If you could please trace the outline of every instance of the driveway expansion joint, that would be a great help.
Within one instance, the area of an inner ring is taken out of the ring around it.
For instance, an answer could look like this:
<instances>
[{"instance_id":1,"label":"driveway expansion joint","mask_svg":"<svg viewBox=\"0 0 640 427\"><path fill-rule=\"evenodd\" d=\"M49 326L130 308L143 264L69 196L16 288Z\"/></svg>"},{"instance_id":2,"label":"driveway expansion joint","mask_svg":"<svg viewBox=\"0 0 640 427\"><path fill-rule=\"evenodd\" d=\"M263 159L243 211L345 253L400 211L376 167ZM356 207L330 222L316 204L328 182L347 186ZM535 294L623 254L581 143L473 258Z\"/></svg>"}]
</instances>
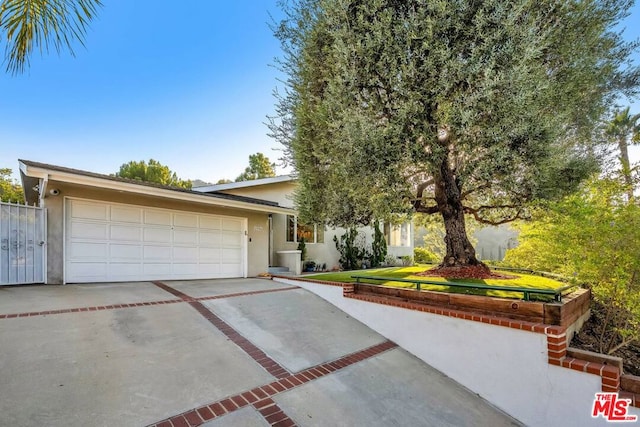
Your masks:
<instances>
[{"instance_id":1,"label":"driveway expansion joint","mask_svg":"<svg viewBox=\"0 0 640 427\"><path fill-rule=\"evenodd\" d=\"M188 295L181 292L162 282L154 281L152 283L164 290L180 298L186 302L235 344L239 347L250 357L270 374L279 379L284 378L291 375L290 372L262 351L262 350L243 336L231 326L206 307L204 304Z\"/></svg>"},{"instance_id":2,"label":"driveway expansion joint","mask_svg":"<svg viewBox=\"0 0 640 427\"><path fill-rule=\"evenodd\" d=\"M242 408L250 405L260 413L271 426L290 427L297 425L277 404L271 397L303 385L308 382L324 377L349 366L363 361L392 349L399 347L393 341L386 340L378 344L344 356L335 360L314 366L272 382L196 408L157 422L147 427L161 427L172 425L198 426L213 419L218 418ZM169 420L174 424L166 424ZM253 398L257 400L252 403Z\"/></svg>"}]
</instances>

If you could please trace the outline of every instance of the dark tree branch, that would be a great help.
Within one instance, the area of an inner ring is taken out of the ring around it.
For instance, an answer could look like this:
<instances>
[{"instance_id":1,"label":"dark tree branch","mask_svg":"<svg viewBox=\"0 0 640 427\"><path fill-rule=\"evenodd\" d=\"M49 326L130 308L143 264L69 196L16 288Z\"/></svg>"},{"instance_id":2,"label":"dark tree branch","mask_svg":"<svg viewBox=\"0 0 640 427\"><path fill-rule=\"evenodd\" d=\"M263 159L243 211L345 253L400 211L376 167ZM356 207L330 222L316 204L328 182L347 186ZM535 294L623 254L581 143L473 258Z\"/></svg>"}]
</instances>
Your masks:
<instances>
[{"instance_id":1,"label":"dark tree branch","mask_svg":"<svg viewBox=\"0 0 640 427\"><path fill-rule=\"evenodd\" d=\"M429 186L434 184L434 180L432 178L428 180L421 183L417 186L416 194L416 198L413 202L414 208L417 212L428 213L426 212L421 212L422 206L423 194L425 189ZM436 212L432 212L430 213L434 213Z\"/></svg>"},{"instance_id":2,"label":"dark tree branch","mask_svg":"<svg viewBox=\"0 0 640 427\"><path fill-rule=\"evenodd\" d=\"M492 220L482 217L480 213L482 210L495 209L506 209L508 208L513 209L518 208L517 206L507 205L500 206L482 206L478 208L473 208L465 206L463 211L467 214L471 214L477 222L483 224L496 226L507 223L512 222L519 219L528 219L522 213L522 209L518 209L514 215L507 217L501 220Z\"/></svg>"},{"instance_id":3,"label":"dark tree branch","mask_svg":"<svg viewBox=\"0 0 640 427\"><path fill-rule=\"evenodd\" d=\"M420 205L414 209L417 213L430 214L434 214L439 212L440 210L438 206L423 206Z\"/></svg>"}]
</instances>

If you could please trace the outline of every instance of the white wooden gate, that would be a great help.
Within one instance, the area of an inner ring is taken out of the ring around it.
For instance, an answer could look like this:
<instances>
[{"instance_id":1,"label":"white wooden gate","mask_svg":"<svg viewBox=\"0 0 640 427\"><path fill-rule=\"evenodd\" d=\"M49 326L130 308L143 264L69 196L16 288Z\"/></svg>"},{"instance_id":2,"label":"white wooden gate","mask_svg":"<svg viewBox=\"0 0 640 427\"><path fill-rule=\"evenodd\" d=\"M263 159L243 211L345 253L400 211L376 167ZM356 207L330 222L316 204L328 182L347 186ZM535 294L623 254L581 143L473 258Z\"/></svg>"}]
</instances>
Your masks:
<instances>
[{"instance_id":1,"label":"white wooden gate","mask_svg":"<svg viewBox=\"0 0 640 427\"><path fill-rule=\"evenodd\" d=\"M21 284L44 283L44 276L46 261L45 251L46 221L46 210L42 208L6 203L0 203L0 285L12 285Z\"/></svg>"}]
</instances>

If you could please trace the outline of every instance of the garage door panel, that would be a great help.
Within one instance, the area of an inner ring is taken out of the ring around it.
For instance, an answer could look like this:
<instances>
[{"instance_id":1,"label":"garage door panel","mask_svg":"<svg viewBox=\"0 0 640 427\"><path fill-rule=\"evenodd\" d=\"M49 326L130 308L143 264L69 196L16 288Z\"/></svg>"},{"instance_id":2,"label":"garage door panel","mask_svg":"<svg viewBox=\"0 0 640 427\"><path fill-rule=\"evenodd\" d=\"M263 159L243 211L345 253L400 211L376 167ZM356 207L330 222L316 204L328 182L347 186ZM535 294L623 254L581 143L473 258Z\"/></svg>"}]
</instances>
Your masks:
<instances>
[{"instance_id":1,"label":"garage door panel","mask_svg":"<svg viewBox=\"0 0 640 427\"><path fill-rule=\"evenodd\" d=\"M143 211L141 208L132 207L116 205L111 206L110 220L116 222L135 223L139 224L142 223Z\"/></svg>"},{"instance_id":2,"label":"garage door panel","mask_svg":"<svg viewBox=\"0 0 640 427\"><path fill-rule=\"evenodd\" d=\"M206 248L200 247L199 250L199 256L200 262L210 262L214 260L216 261L220 259L221 255L221 249L219 248Z\"/></svg>"},{"instance_id":3,"label":"garage door panel","mask_svg":"<svg viewBox=\"0 0 640 427\"><path fill-rule=\"evenodd\" d=\"M108 243L92 242L87 242L79 241L74 244L69 250L69 254L72 259L76 260L93 258L101 262L108 256Z\"/></svg>"},{"instance_id":4,"label":"garage door panel","mask_svg":"<svg viewBox=\"0 0 640 427\"><path fill-rule=\"evenodd\" d=\"M173 244L181 244L198 245L198 230L186 230L174 230L173 235Z\"/></svg>"},{"instance_id":5,"label":"garage door panel","mask_svg":"<svg viewBox=\"0 0 640 427\"><path fill-rule=\"evenodd\" d=\"M220 247L222 240L222 236L220 232L207 232L199 231L199 242L200 246L205 246Z\"/></svg>"},{"instance_id":6,"label":"garage door panel","mask_svg":"<svg viewBox=\"0 0 640 427\"><path fill-rule=\"evenodd\" d=\"M150 209L144 211L144 224L155 225L171 226L171 215L170 211L163 211Z\"/></svg>"},{"instance_id":7,"label":"garage door panel","mask_svg":"<svg viewBox=\"0 0 640 427\"><path fill-rule=\"evenodd\" d=\"M171 262L172 250L170 246L159 246L145 245L143 249L144 258L145 262L152 261L158 261Z\"/></svg>"},{"instance_id":8,"label":"garage door panel","mask_svg":"<svg viewBox=\"0 0 640 427\"><path fill-rule=\"evenodd\" d=\"M221 267L221 274L226 277L237 277L242 274L241 269L237 264L222 264Z\"/></svg>"},{"instance_id":9,"label":"garage door panel","mask_svg":"<svg viewBox=\"0 0 640 427\"><path fill-rule=\"evenodd\" d=\"M157 228L145 228L143 232L144 238L144 242L150 242L165 243L169 244L171 241L171 228Z\"/></svg>"},{"instance_id":10,"label":"garage door panel","mask_svg":"<svg viewBox=\"0 0 640 427\"><path fill-rule=\"evenodd\" d=\"M205 276L216 277L220 274L221 270L221 268L220 264L206 264L200 263L198 266L198 272L201 276L203 275Z\"/></svg>"},{"instance_id":11,"label":"garage door panel","mask_svg":"<svg viewBox=\"0 0 640 427\"><path fill-rule=\"evenodd\" d=\"M223 248L222 251L222 262L227 263L236 263L240 261L242 257L241 251L237 249Z\"/></svg>"},{"instance_id":12,"label":"garage door panel","mask_svg":"<svg viewBox=\"0 0 640 427\"><path fill-rule=\"evenodd\" d=\"M226 219L226 218L222 220L222 229L226 231L233 231L238 232L242 231L243 226L242 221L231 219Z\"/></svg>"},{"instance_id":13,"label":"garage door panel","mask_svg":"<svg viewBox=\"0 0 640 427\"><path fill-rule=\"evenodd\" d=\"M174 262L192 261L198 259L198 247L181 247L173 246L173 258Z\"/></svg>"},{"instance_id":14,"label":"garage door panel","mask_svg":"<svg viewBox=\"0 0 640 427\"><path fill-rule=\"evenodd\" d=\"M198 269L198 263L183 263L185 264L173 263L173 274L179 276L195 276Z\"/></svg>"},{"instance_id":15,"label":"garage door panel","mask_svg":"<svg viewBox=\"0 0 640 427\"><path fill-rule=\"evenodd\" d=\"M137 278L142 275L142 264L137 264L121 262L117 262L109 264L109 279L128 279L133 277Z\"/></svg>"},{"instance_id":16,"label":"garage door panel","mask_svg":"<svg viewBox=\"0 0 640 427\"><path fill-rule=\"evenodd\" d=\"M75 220L73 224L71 232L71 237L74 238L89 240L108 240L108 225L105 223L88 223Z\"/></svg>"},{"instance_id":17,"label":"garage door panel","mask_svg":"<svg viewBox=\"0 0 640 427\"><path fill-rule=\"evenodd\" d=\"M68 269L69 269L68 273L71 277L84 278L103 278L107 277L107 264L104 262L76 262L69 265Z\"/></svg>"},{"instance_id":18,"label":"garage door panel","mask_svg":"<svg viewBox=\"0 0 640 427\"><path fill-rule=\"evenodd\" d=\"M169 263L144 263L143 266L143 273L144 277L149 278L155 279L162 278L171 278L172 274L172 265Z\"/></svg>"},{"instance_id":19,"label":"garage door panel","mask_svg":"<svg viewBox=\"0 0 640 427\"><path fill-rule=\"evenodd\" d=\"M200 216L199 221L199 229L219 230L221 229L222 221L220 218L208 216Z\"/></svg>"},{"instance_id":20,"label":"garage door panel","mask_svg":"<svg viewBox=\"0 0 640 427\"><path fill-rule=\"evenodd\" d=\"M242 245L243 240L243 236L239 234L236 233L224 232L222 236L222 245L224 246L228 246L241 247Z\"/></svg>"},{"instance_id":21,"label":"garage door panel","mask_svg":"<svg viewBox=\"0 0 640 427\"><path fill-rule=\"evenodd\" d=\"M198 228L198 215L194 214L174 213L174 217L173 224L178 227L183 227Z\"/></svg>"},{"instance_id":22,"label":"garage door panel","mask_svg":"<svg viewBox=\"0 0 640 427\"><path fill-rule=\"evenodd\" d=\"M111 203L67 199L65 227L66 242L65 281L70 282L82 282L189 279L240 277L244 275L246 242L245 231L246 220L214 215Z\"/></svg>"},{"instance_id":23,"label":"garage door panel","mask_svg":"<svg viewBox=\"0 0 640 427\"><path fill-rule=\"evenodd\" d=\"M103 204L88 202L77 202L72 205L71 212L71 218L77 218L107 221L109 216L109 206Z\"/></svg>"},{"instance_id":24,"label":"garage door panel","mask_svg":"<svg viewBox=\"0 0 640 427\"><path fill-rule=\"evenodd\" d=\"M125 241L140 242L142 239L142 228L133 226L113 225L113 223L110 227L110 231L109 235L111 240L120 241Z\"/></svg>"},{"instance_id":25,"label":"garage door panel","mask_svg":"<svg viewBox=\"0 0 640 427\"><path fill-rule=\"evenodd\" d=\"M116 260L120 260L125 259L131 262L135 262L139 263L142 259L143 251L141 246L135 245L112 244L109 245L109 255L111 261Z\"/></svg>"}]
</instances>

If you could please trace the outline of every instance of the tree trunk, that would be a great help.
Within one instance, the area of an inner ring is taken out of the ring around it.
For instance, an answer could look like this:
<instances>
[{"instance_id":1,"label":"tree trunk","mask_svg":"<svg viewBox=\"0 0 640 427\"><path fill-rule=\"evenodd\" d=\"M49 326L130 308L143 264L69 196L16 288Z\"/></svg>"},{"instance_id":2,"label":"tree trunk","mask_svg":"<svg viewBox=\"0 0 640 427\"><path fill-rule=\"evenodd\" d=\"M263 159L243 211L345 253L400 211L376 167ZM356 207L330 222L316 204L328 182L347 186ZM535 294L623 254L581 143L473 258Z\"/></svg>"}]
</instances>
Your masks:
<instances>
[{"instance_id":1,"label":"tree trunk","mask_svg":"<svg viewBox=\"0 0 640 427\"><path fill-rule=\"evenodd\" d=\"M463 206L461 198L461 190L453 172L449 166L449 162L446 158L441 165L439 176L436 178L435 187L435 199L443 219L446 233L444 240L446 245L446 254L440 267L461 267L483 265L476 257L474 249L467 236Z\"/></svg>"},{"instance_id":2,"label":"tree trunk","mask_svg":"<svg viewBox=\"0 0 640 427\"><path fill-rule=\"evenodd\" d=\"M620 153L620 160L622 168L623 175L627 189L628 200L632 201L634 196L633 193L633 184L631 175L630 162L628 153L628 149L626 137L621 136L618 141Z\"/></svg>"}]
</instances>

